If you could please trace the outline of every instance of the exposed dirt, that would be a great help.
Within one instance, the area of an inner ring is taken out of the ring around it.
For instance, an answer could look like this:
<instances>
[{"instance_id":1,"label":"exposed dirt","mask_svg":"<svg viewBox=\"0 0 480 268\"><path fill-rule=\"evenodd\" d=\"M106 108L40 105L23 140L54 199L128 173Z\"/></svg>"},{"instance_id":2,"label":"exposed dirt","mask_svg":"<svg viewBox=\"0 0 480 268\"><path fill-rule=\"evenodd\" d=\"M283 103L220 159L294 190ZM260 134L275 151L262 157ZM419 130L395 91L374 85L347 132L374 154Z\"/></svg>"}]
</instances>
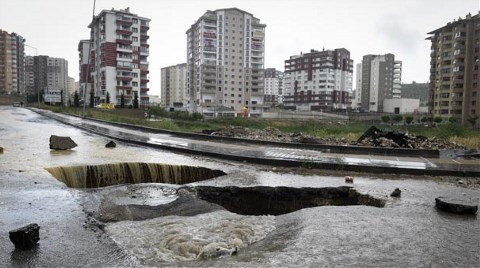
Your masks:
<instances>
[{"instance_id":1,"label":"exposed dirt","mask_svg":"<svg viewBox=\"0 0 480 268\"><path fill-rule=\"evenodd\" d=\"M347 145L368 146L379 147L402 148L429 149L466 149L465 146L447 141L439 138L433 137L416 136L408 133L392 132L388 132L382 131L376 128L367 130L358 141L350 141L344 138L331 137L323 138L314 137L301 133L286 133L272 127L268 127L262 130L233 126L229 126L222 129L216 130L204 130L203 133L217 136L243 138L246 139L294 143L328 144L329 145Z\"/></svg>"}]
</instances>

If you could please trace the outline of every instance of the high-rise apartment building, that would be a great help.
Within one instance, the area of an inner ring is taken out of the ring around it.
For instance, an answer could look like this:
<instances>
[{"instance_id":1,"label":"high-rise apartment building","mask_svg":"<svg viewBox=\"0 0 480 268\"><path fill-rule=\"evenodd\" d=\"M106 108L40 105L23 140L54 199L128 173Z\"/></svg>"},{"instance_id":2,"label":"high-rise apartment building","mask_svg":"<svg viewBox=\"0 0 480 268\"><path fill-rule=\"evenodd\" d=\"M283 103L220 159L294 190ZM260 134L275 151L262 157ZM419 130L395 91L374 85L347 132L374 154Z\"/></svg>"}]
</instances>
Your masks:
<instances>
[{"instance_id":1,"label":"high-rise apartment building","mask_svg":"<svg viewBox=\"0 0 480 268\"><path fill-rule=\"evenodd\" d=\"M80 100L87 96L91 90L93 83L93 77L88 75L88 74L93 72L94 68L93 61L92 59L89 63L89 55L91 59L93 55L90 50L91 45L90 44L90 40L81 40L78 45L79 59L79 90ZM86 70L89 69L89 71ZM88 78L88 83L87 81Z\"/></svg>"},{"instance_id":2,"label":"high-rise apartment building","mask_svg":"<svg viewBox=\"0 0 480 268\"><path fill-rule=\"evenodd\" d=\"M90 65L92 65L93 89L96 103L102 103L106 102L108 92L110 103L119 104L123 95L126 105L132 105L136 95L140 105L148 105L149 101L148 94L149 89L147 85L149 81L149 63L147 59L149 55L148 33L150 19L139 16L130 12L129 8L122 10L103 10L95 17L88 27L92 30L90 53ZM88 45L81 42L82 47Z\"/></svg>"},{"instance_id":3,"label":"high-rise apartment building","mask_svg":"<svg viewBox=\"0 0 480 268\"><path fill-rule=\"evenodd\" d=\"M284 73L273 68L268 68L264 70L264 104L277 104L283 102L283 83Z\"/></svg>"},{"instance_id":4,"label":"high-rise apartment building","mask_svg":"<svg viewBox=\"0 0 480 268\"><path fill-rule=\"evenodd\" d=\"M189 100L188 106L190 111L202 113L206 115L214 115L215 111L222 110L223 114L238 115L247 113L251 116L260 116L263 110L264 86L264 78L265 24L261 24L259 19L249 13L236 8L230 8L208 11L197 20L187 31L187 88Z\"/></svg>"},{"instance_id":5,"label":"high-rise apartment building","mask_svg":"<svg viewBox=\"0 0 480 268\"><path fill-rule=\"evenodd\" d=\"M480 112L480 89L479 85L480 67L480 12L473 16L469 14L466 18L451 22L440 28L428 33L430 35L427 39L431 41L431 58L429 98L429 110L432 115L442 117L446 120L452 117L456 119L464 125L468 125L468 119L474 116L479 116ZM480 120L476 120L477 127L480 126Z\"/></svg>"},{"instance_id":6,"label":"high-rise apartment building","mask_svg":"<svg viewBox=\"0 0 480 268\"><path fill-rule=\"evenodd\" d=\"M293 107L297 110L306 111L330 111L340 109L349 109L351 102L350 97L352 89L353 60L350 57L350 52L342 47L338 49L318 51L313 49L308 53L301 53L301 55L296 55L285 61L285 67L284 90L283 101L286 107Z\"/></svg>"},{"instance_id":7,"label":"high-rise apartment building","mask_svg":"<svg viewBox=\"0 0 480 268\"><path fill-rule=\"evenodd\" d=\"M402 62L395 60L395 56L391 53L383 55L365 55L363 58L361 63L357 64L356 81L355 102L358 108L364 111L377 112L383 112L383 103L385 99L394 99L401 98L401 82Z\"/></svg>"},{"instance_id":8,"label":"high-rise apartment building","mask_svg":"<svg viewBox=\"0 0 480 268\"><path fill-rule=\"evenodd\" d=\"M178 109L187 108L187 100L188 102L186 91L187 82L186 80L187 72L186 63L176 65L163 68L161 68L161 106L169 110L173 108Z\"/></svg>"},{"instance_id":9,"label":"high-rise apartment building","mask_svg":"<svg viewBox=\"0 0 480 268\"><path fill-rule=\"evenodd\" d=\"M14 93L12 92L23 94L25 93L25 52L24 48L25 44L25 39L21 36L15 33L9 33L0 29L0 92L7 93Z\"/></svg>"},{"instance_id":10,"label":"high-rise apartment building","mask_svg":"<svg viewBox=\"0 0 480 268\"><path fill-rule=\"evenodd\" d=\"M27 83L26 85L28 93L32 95L38 94L38 91L44 91L48 88L63 90L63 94L64 100L68 100L68 61L62 58L55 58L43 55L38 56L27 56L25 61L26 65L26 71Z\"/></svg>"}]
</instances>

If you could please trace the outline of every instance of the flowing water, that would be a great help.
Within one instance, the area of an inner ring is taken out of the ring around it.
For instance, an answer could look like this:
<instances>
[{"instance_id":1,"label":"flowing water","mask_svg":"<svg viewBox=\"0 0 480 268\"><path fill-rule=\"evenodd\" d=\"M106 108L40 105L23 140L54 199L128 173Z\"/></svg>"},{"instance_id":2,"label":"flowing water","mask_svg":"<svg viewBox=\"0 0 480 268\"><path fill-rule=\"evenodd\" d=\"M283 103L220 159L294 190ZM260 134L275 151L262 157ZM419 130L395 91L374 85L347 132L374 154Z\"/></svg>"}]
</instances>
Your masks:
<instances>
[{"instance_id":1,"label":"flowing water","mask_svg":"<svg viewBox=\"0 0 480 268\"><path fill-rule=\"evenodd\" d=\"M352 186L359 192L388 200L384 208L368 206L327 206L306 208L291 213L275 216L255 216L239 215L215 206L187 214L188 206L171 206L168 215L144 220L125 220L104 223L103 230L84 228L91 212L101 211L102 207L127 209L165 206L180 201L179 190L181 186L162 183L111 186L86 190L68 188L45 169L63 166L93 166L133 162L192 166L224 171L227 175L188 184L188 186L240 186L336 187L345 185L344 174L326 171L321 175L305 175L295 171L273 171L268 167L193 157L119 143L112 149L103 147L109 140L56 122L21 108L0 107L0 145L5 150L0 156L0 267L25 266L71 267L100 266L156 266L269 267L478 267L480 260L480 220L478 216L453 215L436 210L434 198L440 196L480 197L480 190L456 184L409 176L395 176L391 178L380 176L355 175ZM37 249L25 252L16 251L8 240L8 231L35 221L40 225L40 244ZM50 151L48 139L51 134L71 137L79 146L70 151ZM388 195L397 187L402 190L402 198L393 198Z\"/></svg>"}]
</instances>

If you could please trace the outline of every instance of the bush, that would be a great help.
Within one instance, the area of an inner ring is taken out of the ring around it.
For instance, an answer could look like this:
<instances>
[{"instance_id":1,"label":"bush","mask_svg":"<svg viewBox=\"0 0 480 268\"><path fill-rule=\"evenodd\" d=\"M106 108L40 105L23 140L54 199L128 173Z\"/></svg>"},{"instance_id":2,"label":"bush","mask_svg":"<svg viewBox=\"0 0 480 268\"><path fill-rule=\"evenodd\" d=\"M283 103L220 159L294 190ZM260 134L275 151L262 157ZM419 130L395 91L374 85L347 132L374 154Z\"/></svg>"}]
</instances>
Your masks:
<instances>
[{"instance_id":1,"label":"bush","mask_svg":"<svg viewBox=\"0 0 480 268\"><path fill-rule=\"evenodd\" d=\"M392 119L396 124L397 122L397 124L403 120L403 116L399 115L395 115Z\"/></svg>"},{"instance_id":2,"label":"bush","mask_svg":"<svg viewBox=\"0 0 480 268\"><path fill-rule=\"evenodd\" d=\"M385 116L381 116L383 117L381 118L384 123L388 123L390 120L390 116L386 115L383 115Z\"/></svg>"},{"instance_id":3,"label":"bush","mask_svg":"<svg viewBox=\"0 0 480 268\"><path fill-rule=\"evenodd\" d=\"M443 118L438 116L434 117L434 122L438 124L442 122L443 120Z\"/></svg>"},{"instance_id":4,"label":"bush","mask_svg":"<svg viewBox=\"0 0 480 268\"><path fill-rule=\"evenodd\" d=\"M412 117L414 116L406 116L405 119L405 123L408 125L412 123L414 118Z\"/></svg>"}]
</instances>

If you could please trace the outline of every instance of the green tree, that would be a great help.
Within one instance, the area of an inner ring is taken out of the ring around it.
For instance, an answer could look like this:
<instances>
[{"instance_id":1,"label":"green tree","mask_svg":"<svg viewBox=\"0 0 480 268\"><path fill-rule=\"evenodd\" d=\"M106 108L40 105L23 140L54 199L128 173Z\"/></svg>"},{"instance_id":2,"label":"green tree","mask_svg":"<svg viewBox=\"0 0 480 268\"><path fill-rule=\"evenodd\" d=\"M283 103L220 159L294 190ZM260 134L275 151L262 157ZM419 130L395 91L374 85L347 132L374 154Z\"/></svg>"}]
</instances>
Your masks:
<instances>
[{"instance_id":1,"label":"green tree","mask_svg":"<svg viewBox=\"0 0 480 268\"><path fill-rule=\"evenodd\" d=\"M125 108L125 98L123 92L121 95L120 104L120 108Z\"/></svg>"},{"instance_id":2,"label":"green tree","mask_svg":"<svg viewBox=\"0 0 480 268\"><path fill-rule=\"evenodd\" d=\"M75 107L79 107L80 105L79 95L77 91L75 91L74 94L74 105Z\"/></svg>"},{"instance_id":3,"label":"green tree","mask_svg":"<svg viewBox=\"0 0 480 268\"><path fill-rule=\"evenodd\" d=\"M433 119L435 123L439 124L440 123L443 121L443 118L439 116L435 116L437 117L433 117L435 118Z\"/></svg>"},{"instance_id":4,"label":"green tree","mask_svg":"<svg viewBox=\"0 0 480 268\"><path fill-rule=\"evenodd\" d=\"M136 91L134 93L133 107L134 109L138 109L139 107L138 95Z\"/></svg>"},{"instance_id":5,"label":"green tree","mask_svg":"<svg viewBox=\"0 0 480 268\"><path fill-rule=\"evenodd\" d=\"M427 117L426 118L425 116L421 118L421 122L424 123L425 123L429 121Z\"/></svg>"},{"instance_id":6,"label":"green tree","mask_svg":"<svg viewBox=\"0 0 480 268\"><path fill-rule=\"evenodd\" d=\"M409 125L413 122L414 117L413 119L413 116L406 116L405 118L405 122L408 126Z\"/></svg>"},{"instance_id":7,"label":"green tree","mask_svg":"<svg viewBox=\"0 0 480 268\"><path fill-rule=\"evenodd\" d=\"M466 120L471 124L472 128L474 128L476 123L478 119L478 115L472 115Z\"/></svg>"},{"instance_id":8,"label":"green tree","mask_svg":"<svg viewBox=\"0 0 480 268\"><path fill-rule=\"evenodd\" d=\"M107 92L106 97L106 103L110 103L110 96L109 92Z\"/></svg>"},{"instance_id":9,"label":"green tree","mask_svg":"<svg viewBox=\"0 0 480 268\"><path fill-rule=\"evenodd\" d=\"M89 106L90 108L94 108L94 94L93 90L91 90L90 95L90 101Z\"/></svg>"},{"instance_id":10,"label":"green tree","mask_svg":"<svg viewBox=\"0 0 480 268\"><path fill-rule=\"evenodd\" d=\"M394 115L396 116L393 116L392 120L397 124L403 120L403 116L399 115Z\"/></svg>"},{"instance_id":11,"label":"green tree","mask_svg":"<svg viewBox=\"0 0 480 268\"><path fill-rule=\"evenodd\" d=\"M389 115L383 115L385 116L381 116L383 117L381 118L384 123L388 123L390 120L391 119Z\"/></svg>"},{"instance_id":12,"label":"green tree","mask_svg":"<svg viewBox=\"0 0 480 268\"><path fill-rule=\"evenodd\" d=\"M447 120L451 123L456 123L457 121L455 117L451 117Z\"/></svg>"}]
</instances>

